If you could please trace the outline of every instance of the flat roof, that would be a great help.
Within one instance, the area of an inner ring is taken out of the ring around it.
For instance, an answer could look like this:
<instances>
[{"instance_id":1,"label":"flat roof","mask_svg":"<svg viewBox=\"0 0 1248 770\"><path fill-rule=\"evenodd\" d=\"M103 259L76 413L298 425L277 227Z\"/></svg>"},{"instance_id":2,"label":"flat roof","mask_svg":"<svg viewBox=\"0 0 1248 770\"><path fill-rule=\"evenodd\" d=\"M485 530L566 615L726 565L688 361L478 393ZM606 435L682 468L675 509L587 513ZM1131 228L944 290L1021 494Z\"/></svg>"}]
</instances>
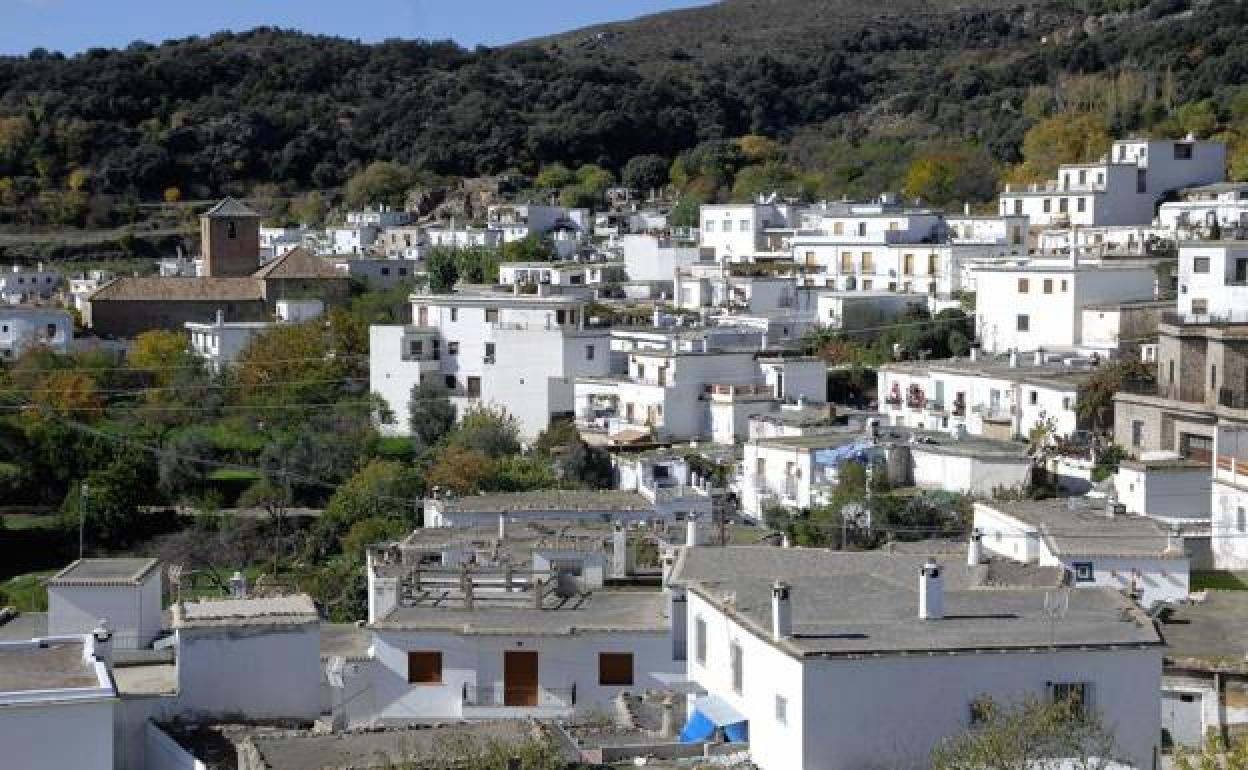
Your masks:
<instances>
[{"instance_id":1,"label":"flat roof","mask_svg":"<svg viewBox=\"0 0 1248 770\"><path fill-rule=\"evenodd\" d=\"M192 602L182 602L173 606L173 628L261 625L304 625L320 622L316 608L310 597L304 594L266 598L226 599L202 599Z\"/></svg>"},{"instance_id":2,"label":"flat roof","mask_svg":"<svg viewBox=\"0 0 1248 770\"><path fill-rule=\"evenodd\" d=\"M86 659L83 640L68 638L51 638L0 644L0 693L17 693L34 691L92 689L103 686L93 661Z\"/></svg>"},{"instance_id":3,"label":"flat roof","mask_svg":"<svg viewBox=\"0 0 1248 770\"><path fill-rule=\"evenodd\" d=\"M917 361L890 362L881 365L878 370L923 375L935 373L988 377L1042 385L1049 385L1072 389L1080 387L1098 370L1094 367L1086 368L1048 362L1036 367L1031 353L1018 353L1019 366L1010 367L1006 356L996 357L985 355L975 362L967 358L957 358Z\"/></svg>"},{"instance_id":4,"label":"flat roof","mask_svg":"<svg viewBox=\"0 0 1248 770\"><path fill-rule=\"evenodd\" d=\"M1167 663L1198 668L1248 673L1248 591L1224 590L1211 590L1193 594L1193 602L1174 605L1161 615L1161 628L1167 644L1165 656Z\"/></svg>"},{"instance_id":5,"label":"flat roof","mask_svg":"<svg viewBox=\"0 0 1248 770\"><path fill-rule=\"evenodd\" d=\"M159 560L154 558L88 558L76 560L49 579L48 586L88 585L105 586L140 585L160 565Z\"/></svg>"},{"instance_id":6,"label":"flat roof","mask_svg":"<svg viewBox=\"0 0 1248 770\"><path fill-rule=\"evenodd\" d=\"M425 766L427 762L444 763L449 752L469 752L482 755L494 746L520 746L526 743L544 739L547 728L529 720L511 719L491 722L324 734L286 731L270 735L256 734L245 739L254 745L267 770L312 770L316 768L377 768Z\"/></svg>"},{"instance_id":7,"label":"flat roof","mask_svg":"<svg viewBox=\"0 0 1248 770\"><path fill-rule=\"evenodd\" d=\"M977 503L977 505L1015 519L1037 531L1056 556L1063 557L1099 556L1138 557L1153 559L1186 559L1184 551L1169 549L1168 527L1148 517L1133 515L1108 515L1105 511L1106 501L1069 497L1064 498L1010 502Z\"/></svg>"},{"instance_id":8,"label":"flat roof","mask_svg":"<svg viewBox=\"0 0 1248 770\"><path fill-rule=\"evenodd\" d=\"M547 490L442 498L428 501L447 513L514 513L541 512L607 511L615 510L632 512L653 510L654 504L636 491L610 490Z\"/></svg>"},{"instance_id":9,"label":"flat roof","mask_svg":"<svg viewBox=\"0 0 1248 770\"><path fill-rule=\"evenodd\" d=\"M1056 622L1045 610L1046 593L1059 589L1060 569L996 563L967 567L964 555L943 559L944 618L929 621L918 617L919 570L928 557L922 555L875 552L836 552L820 549L739 546L682 548L671 579L733 617L766 641L798 657L830 657L902 654L912 652L960 652L1155 645L1161 640L1148 616L1108 587L1069 590L1069 610ZM790 585L794 637L775 642L771 632L771 587L777 578Z\"/></svg>"},{"instance_id":10,"label":"flat roof","mask_svg":"<svg viewBox=\"0 0 1248 770\"><path fill-rule=\"evenodd\" d=\"M465 609L463 599L449 591L427 590L416 604L398 607L382 620L369 626L374 629L408 631L443 631L467 635L518 634L566 636L589 632L627 632L650 633L668 632L670 625L666 595L658 590L601 590L570 598L561 598L552 593L546 595L540 609L535 606L532 591L480 591L475 594L473 610Z\"/></svg>"}]
</instances>

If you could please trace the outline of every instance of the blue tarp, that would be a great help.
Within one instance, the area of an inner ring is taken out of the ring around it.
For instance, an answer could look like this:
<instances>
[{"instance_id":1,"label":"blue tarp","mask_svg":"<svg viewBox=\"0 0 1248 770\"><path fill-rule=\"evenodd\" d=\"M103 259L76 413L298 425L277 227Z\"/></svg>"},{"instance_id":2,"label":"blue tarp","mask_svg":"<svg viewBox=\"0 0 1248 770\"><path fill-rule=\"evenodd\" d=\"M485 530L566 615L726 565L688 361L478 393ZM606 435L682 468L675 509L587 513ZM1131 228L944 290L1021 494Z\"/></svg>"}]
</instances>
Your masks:
<instances>
[{"instance_id":1,"label":"blue tarp","mask_svg":"<svg viewBox=\"0 0 1248 770\"><path fill-rule=\"evenodd\" d=\"M714 735L717 728L723 728L726 739L733 742L748 742L748 724L747 719L721 698L714 696L705 696L694 700L692 713L679 738L682 743L696 743L710 740Z\"/></svg>"},{"instance_id":2,"label":"blue tarp","mask_svg":"<svg viewBox=\"0 0 1248 770\"><path fill-rule=\"evenodd\" d=\"M838 467L842 461L852 461L865 463L868 457L867 452L871 444L865 440L852 442L835 448L814 451L814 461L816 465Z\"/></svg>"}]
</instances>

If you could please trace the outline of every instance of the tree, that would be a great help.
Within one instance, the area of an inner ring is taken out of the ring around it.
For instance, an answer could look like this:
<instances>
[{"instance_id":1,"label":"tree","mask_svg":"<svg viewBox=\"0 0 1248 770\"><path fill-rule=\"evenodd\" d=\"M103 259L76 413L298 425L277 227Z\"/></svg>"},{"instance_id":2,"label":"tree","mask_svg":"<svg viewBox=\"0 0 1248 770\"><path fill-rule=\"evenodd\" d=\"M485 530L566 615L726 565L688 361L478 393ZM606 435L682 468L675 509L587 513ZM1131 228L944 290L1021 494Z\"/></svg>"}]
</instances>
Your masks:
<instances>
[{"instance_id":1,"label":"tree","mask_svg":"<svg viewBox=\"0 0 1248 770\"><path fill-rule=\"evenodd\" d=\"M409 169L397 163L386 161L378 161L372 163L348 180L345 192L345 201L347 205L356 208L382 204L398 207L403 205L408 190L414 183L414 177Z\"/></svg>"},{"instance_id":2,"label":"tree","mask_svg":"<svg viewBox=\"0 0 1248 770\"><path fill-rule=\"evenodd\" d=\"M127 356L128 364L146 374L145 379L157 387L165 387L175 380L180 370L195 368L199 360L191 354L185 333L163 330L151 330L140 334L135 338L133 347Z\"/></svg>"},{"instance_id":3,"label":"tree","mask_svg":"<svg viewBox=\"0 0 1248 770\"><path fill-rule=\"evenodd\" d=\"M945 741L932 752L932 770L1031 770L1063 759L1064 766L1083 770L1102 770L1112 765L1116 752L1113 734L1102 725L1097 717L1083 708L1084 704L1063 700L1050 703L1032 697L1015 704L997 703L984 696L972 706L973 715L981 721L976 726Z\"/></svg>"},{"instance_id":4,"label":"tree","mask_svg":"<svg viewBox=\"0 0 1248 770\"><path fill-rule=\"evenodd\" d=\"M410 532L409 528L402 520L383 517L371 517L354 522L340 540L341 551L351 563L363 564L366 549L374 544L397 540Z\"/></svg>"},{"instance_id":5,"label":"tree","mask_svg":"<svg viewBox=\"0 0 1248 770\"><path fill-rule=\"evenodd\" d=\"M328 209L326 202L320 192L314 190L308 192L292 201L289 208L290 214L299 224L307 226L318 226L323 223Z\"/></svg>"},{"instance_id":6,"label":"tree","mask_svg":"<svg viewBox=\"0 0 1248 770\"><path fill-rule=\"evenodd\" d=\"M448 437L448 444L453 447L479 451L492 458L497 458L518 453L521 449L519 423L514 417L501 408L496 408L482 405L473 408L466 412L458 424Z\"/></svg>"},{"instance_id":7,"label":"tree","mask_svg":"<svg viewBox=\"0 0 1248 770\"><path fill-rule=\"evenodd\" d=\"M246 404L319 404L337 402L349 389L352 378L367 377L360 357L367 349L360 330L364 327L347 313L335 310L328 318L275 326L253 337L240 354L233 372L239 400Z\"/></svg>"},{"instance_id":8,"label":"tree","mask_svg":"<svg viewBox=\"0 0 1248 770\"><path fill-rule=\"evenodd\" d=\"M336 489L324 511L313 527L309 542L315 559L322 559L338 549L344 536L362 521L391 522L391 528L401 532L413 526L415 509L424 492L422 479L414 469L400 462L384 460L373 460Z\"/></svg>"},{"instance_id":9,"label":"tree","mask_svg":"<svg viewBox=\"0 0 1248 770\"><path fill-rule=\"evenodd\" d=\"M1215 130L1218 124L1217 105L1212 98L1184 104L1178 110L1176 116L1179 126L1184 134L1191 134L1199 138L1209 137Z\"/></svg>"},{"instance_id":10,"label":"tree","mask_svg":"<svg viewBox=\"0 0 1248 770\"><path fill-rule=\"evenodd\" d=\"M171 204L176 203L180 201L182 195L180 189L175 186L170 186L165 189L162 195L164 202Z\"/></svg>"},{"instance_id":11,"label":"tree","mask_svg":"<svg viewBox=\"0 0 1248 770\"><path fill-rule=\"evenodd\" d=\"M155 501L148 497L155 481L152 466L145 456L137 452L123 451L105 466L90 473L87 478L88 490L84 521L90 546L112 548L125 545L141 537L144 531L141 506ZM68 518L76 520L84 499L77 485L72 485L68 491L63 508Z\"/></svg>"},{"instance_id":12,"label":"tree","mask_svg":"<svg viewBox=\"0 0 1248 770\"><path fill-rule=\"evenodd\" d=\"M1043 182L1054 178L1060 165L1092 161L1108 152L1110 145L1110 136L1103 118L1092 114L1079 113L1075 114L1059 114L1041 121L1026 132L1023 142L1023 163L1010 171L1010 181L1021 184Z\"/></svg>"},{"instance_id":13,"label":"tree","mask_svg":"<svg viewBox=\"0 0 1248 770\"><path fill-rule=\"evenodd\" d=\"M947 206L969 201L983 201L992 198L995 193L997 181L997 169L995 164L985 152L972 150L937 152L919 156L910 164L902 190L904 195L910 198L918 198L934 205Z\"/></svg>"},{"instance_id":14,"label":"tree","mask_svg":"<svg viewBox=\"0 0 1248 770\"><path fill-rule=\"evenodd\" d=\"M610 488L614 479L614 470L609 453L600 447L590 447L581 437L574 424L568 420L556 420L536 438L533 447L534 453L552 464L559 479L585 485L594 488Z\"/></svg>"},{"instance_id":15,"label":"tree","mask_svg":"<svg viewBox=\"0 0 1248 770\"><path fill-rule=\"evenodd\" d=\"M453 288L459 279L457 254L455 249L445 246L433 246L426 252L425 263L429 289L432 293L439 294L449 293Z\"/></svg>"},{"instance_id":16,"label":"tree","mask_svg":"<svg viewBox=\"0 0 1248 770\"><path fill-rule=\"evenodd\" d=\"M86 421L93 421L101 418L105 400L98 391L95 380L89 375L79 371L63 370L49 373L31 394L31 400L34 404L51 410L57 414Z\"/></svg>"},{"instance_id":17,"label":"tree","mask_svg":"<svg viewBox=\"0 0 1248 770\"><path fill-rule=\"evenodd\" d=\"M1174 755L1174 767L1178 770L1248 770L1248 740L1241 736L1237 736L1228 741L1213 733L1204 741L1197 753L1186 747L1176 745Z\"/></svg>"},{"instance_id":18,"label":"tree","mask_svg":"<svg viewBox=\"0 0 1248 770\"><path fill-rule=\"evenodd\" d=\"M1153 372L1146 366L1137 360L1125 360L1108 364L1101 367L1091 375L1078 394L1076 408L1078 418L1098 430L1107 431L1112 428L1114 421L1114 395L1130 383L1151 383L1154 379Z\"/></svg>"},{"instance_id":19,"label":"tree","mask_svg":"<svg viewBox=\"0 0 1248 770\"><path fill-rule=\"evenodd\" d=\"M456 407L449 401L449 392L443 383L433 379L420 381L411 391L409 424L414 439L420 448L432 447L442 440L454 427L457 416Z\"/></svg>"},{"instance_id":20,"label":"tree","mask_svg":"<svg viewBox=\"0 0 1248 770\"><path fill-rule=\"evenodd\" d=\"M559 190L574 183L576 178L572 171L560 162L543 166L534 179L534 186L540 190Z\"/></svg>"},{"instance_id":21,"label":"tree","mask_svg":"<svg viewBox=\"0 0 1248 770\"><path fill-rule=\"evenodd\" d=\"M439 488L461 495L477 494L485 489L489 481L497 475L497 465L492 458L480 450L457 447L448 447L439 452L426 474L426 482L429 488Z\"/></svg>"},{"instance_id":22,"label":"tree","mask_svg":"<svg viewBox=\"0 0 1248 770\"><path fill-rule=\"evenodd\" d=\"M670 165L667 159L657 155L642 155L633 157L624 167L621 174L621 180L626 187L643 192L664 187L667 183Z\"/></svg>"}]
</instances>

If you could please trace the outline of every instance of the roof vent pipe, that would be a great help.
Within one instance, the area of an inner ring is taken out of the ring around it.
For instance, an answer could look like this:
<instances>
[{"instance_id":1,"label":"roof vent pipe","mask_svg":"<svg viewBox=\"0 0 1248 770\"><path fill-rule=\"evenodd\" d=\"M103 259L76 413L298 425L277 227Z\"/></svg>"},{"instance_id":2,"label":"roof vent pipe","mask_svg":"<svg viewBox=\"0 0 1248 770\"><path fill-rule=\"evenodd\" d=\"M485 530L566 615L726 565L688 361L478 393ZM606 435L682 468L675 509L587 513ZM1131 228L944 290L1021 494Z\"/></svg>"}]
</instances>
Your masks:
<instances>
[{"instance_id":1,"label":"roof vent pipe","mask_svg":"<svg viewBox=\"0 0 1248 770\"><path fill-rule=\"evenodd\" d=\"M772 623L773 635L776 640L790 638L793 634L791 601L790 594L790 587L784 582L777 580L772 587Z\"/></svg>"},{"instance_id":2,"label":"roof vent pipe","mask_svg":"<svg viewBox=\"0 0 1248 770\"><path fill-rule=\"evenodd\" d=\"M943 619L943 588L942 567L929 558L920 569L919 578L919 619Z\"/></svg>"},{"instance_id":3,"label":"roof vent pipe","mask_svg":"<svg viewBox=\"0 0 1248 770\"><path fill-rule=\"evenodd\" d=\"M1011 349L1009 353L1009 368L1019 368L1019 357L1017 349Z\"/></svg>"}]
</instances>

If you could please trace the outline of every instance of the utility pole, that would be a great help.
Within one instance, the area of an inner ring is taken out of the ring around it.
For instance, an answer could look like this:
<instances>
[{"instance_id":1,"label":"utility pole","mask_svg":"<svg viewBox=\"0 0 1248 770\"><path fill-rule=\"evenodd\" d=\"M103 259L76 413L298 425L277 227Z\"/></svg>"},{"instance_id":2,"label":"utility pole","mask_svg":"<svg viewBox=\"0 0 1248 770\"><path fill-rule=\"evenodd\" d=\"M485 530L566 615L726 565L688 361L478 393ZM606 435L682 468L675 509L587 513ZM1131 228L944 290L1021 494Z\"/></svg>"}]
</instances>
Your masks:
<instances>
[{"instance_id":1,"label":"utility pole","mask_svg":"<svg viewBox=\"0 0 1248 770\"><path fill-rule=\"evenodd\" d=\"M85 517L86 509L89 497L89 484L84 480L80 485L79 518L79 542L78 557L80 560L84 557L85 549Z\"/></svg>"}]
</instances>

